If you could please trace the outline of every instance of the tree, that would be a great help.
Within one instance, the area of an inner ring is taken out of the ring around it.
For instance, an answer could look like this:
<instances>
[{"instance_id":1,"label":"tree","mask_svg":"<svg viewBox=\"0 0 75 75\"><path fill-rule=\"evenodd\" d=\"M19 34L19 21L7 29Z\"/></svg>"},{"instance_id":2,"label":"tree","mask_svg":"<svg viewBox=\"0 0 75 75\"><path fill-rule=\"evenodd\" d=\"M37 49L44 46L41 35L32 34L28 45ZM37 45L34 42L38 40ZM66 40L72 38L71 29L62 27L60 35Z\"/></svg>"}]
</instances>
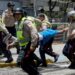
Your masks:
<instances>
[{"instance_id":1,"label":"tree","mask_svg":"<svg viewBox=\"0 0 75 75\"><path fill-rule=\"evenodd\" d=\"M70 0L73 2L75 2L75 0Z\"/></svg>"},{"instance_id":2,"label":"tree","mask_svg":"<svg viewBox=\"0 0 75 75\"><path fill-rule=\"evenodd\" d=\"M52 17L52 15L51 14L53 10L56 5L57 1L54 2L54 4L52 0L49 0L48 2L49 8L49 12L51 19Z\"/></svg>"},{"instance_id":3,"label":"tree","mask_svg":"<svg viewBox=\"0 0 75 75\"><path fill-rule=\"evenodd\" d=\"M64 14L63 12L63 17L62 17L64 22L68 21L67 20L66 16L67 18L67 10L69 3L66 3L64 9L63 10Z\"/></svg>"},{"instance_id":4,"label":"tree","mask_svg":"<svg viewBox=\"0 0 75 75\"><path fill-rule=\"evenodd\" d=\"M71 0L63 0L64 2L60 9L61 9L61 13L63 10L63 14L62 14L63 16L62 19L63 17L62 21L65 22L67 21L67 9L69 5L71 2Z\"/></svg>"}]
</instances>

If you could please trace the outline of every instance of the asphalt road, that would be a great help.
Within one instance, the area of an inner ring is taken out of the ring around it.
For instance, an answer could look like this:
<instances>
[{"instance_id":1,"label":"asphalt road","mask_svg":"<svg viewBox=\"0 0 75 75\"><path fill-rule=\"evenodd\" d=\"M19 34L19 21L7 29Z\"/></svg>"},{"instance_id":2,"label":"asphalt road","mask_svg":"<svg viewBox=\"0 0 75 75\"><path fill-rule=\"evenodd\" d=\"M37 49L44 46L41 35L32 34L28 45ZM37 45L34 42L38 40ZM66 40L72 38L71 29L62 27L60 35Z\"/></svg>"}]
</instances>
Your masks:
<instances>
[{"instance_id":1,"label":"asphalt road","mask_svg":"<svg viewBox=\"0 0 75 75\"><path fill-rule=\"evenodd\" d=\"M42 75L75 75L75 70L69 69L67 68L69 64L70 63L62 63L60 64L48 64L48 67L44 68L45 67L39 67L38 69L41 74ZM0 75L26 75L28 74L21 69L22 68L14 67L9 67L5 68L0 68Z\"/></svg>"},{"instance_id":2,"label":"asphalt road","mask_svg":"<svg viewBox=\"0 0 75 75\"><path fill-rule=\"evenodd\" d=\"M42 75L75 75L75 70L69 69L68 67L70 63L69 61L68 63L68 59L62 54L62 49L63 51L64 44L53 44L53 48L54 52L58 53L60 55L58 61L55 63L48 64L48 67L44 68L45 67L39 67L38 70ZM24 72L21 68L15 67L7 67L3 68L0 68L0 75L27 75L26 72ZM14 49L11 49L12 54L14 59L15 62L16 60L18 55L16 53L16 49L12 48ZM50 59L54 61L54 58L50 56L46 55L46 59ZM36 53L38 57L40 57L38 49L38 47L35 52ZM6 58L2 58L4 59L0 59L0 62L2 60L6 60Z\"/></svg>"}]
</instances>

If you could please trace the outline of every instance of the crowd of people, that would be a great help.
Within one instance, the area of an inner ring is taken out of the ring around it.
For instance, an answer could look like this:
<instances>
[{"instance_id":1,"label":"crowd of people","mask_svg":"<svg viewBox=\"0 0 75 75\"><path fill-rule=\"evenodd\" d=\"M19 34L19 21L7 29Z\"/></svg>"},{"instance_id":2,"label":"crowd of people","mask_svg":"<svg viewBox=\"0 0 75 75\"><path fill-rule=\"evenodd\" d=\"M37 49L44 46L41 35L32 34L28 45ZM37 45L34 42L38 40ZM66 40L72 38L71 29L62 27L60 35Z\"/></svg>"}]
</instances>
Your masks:
<instances>
[{"instance_id":1,"label":"crowd of people","mask_svg":"<svg viewBox=\"0 0 75 75\"><path fill-rule=\"evenodd\" d=\"M10 49L11 48L15 46L17 50L18 56L17 60L16 63L17 61L17 66L20 67L26 72L30 75L41 75L38 70L37 68L40 66L43 67L47 67L47 64L45 54L46 53L51 56L54 57L54 61L55 63L58 59L59 55L53 51L52 46L54 39L55 35L58 35L60 33L66 32L68 31L70 27L67 27L61 30L57 30L57 26L52 26L48 20L48 19L43 9L41 10L40 11L40 12L37 17L37 18L27 15L27 13L26 12L21 9L23 8L15 8L14 10L14 4L9 2L7 5L8 9L3 12L2 17L2 22L0 24L0 55L3 54L4 54L4 57L7 57L7 61L6 59L5 63L10 63L14 60L13 59ZM75 68L75 63L74 46L74 39L75 31L73 26L71 29L71 34L70 34L63 50L63 54L71 61L71 65L68 67L72 68ZM69 22L72 24L74 23L75 17L74 18L73 14L69 14L71 15L68 15ZM34 53L36 49L39 45L40 46L39 49L40 58Z\"/></svg>"}]
</instances>

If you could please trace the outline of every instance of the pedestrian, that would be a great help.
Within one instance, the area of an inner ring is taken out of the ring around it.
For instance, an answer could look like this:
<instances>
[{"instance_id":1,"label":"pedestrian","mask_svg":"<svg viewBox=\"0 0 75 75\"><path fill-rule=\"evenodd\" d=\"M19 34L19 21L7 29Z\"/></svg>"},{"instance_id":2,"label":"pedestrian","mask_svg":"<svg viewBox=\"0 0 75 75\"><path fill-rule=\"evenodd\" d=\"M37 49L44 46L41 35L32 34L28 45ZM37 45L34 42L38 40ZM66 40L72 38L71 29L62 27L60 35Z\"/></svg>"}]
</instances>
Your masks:
<instances>
[{"instance_id":1,"label":"pedestrian","mask_svg":"<svg viewBox=\"0 0 75 75\"><path fill-rule=\"evenodd\" d=\"M16 37L16 33L15 20L13 14L14 10L14 6L15 6L13 2L8 2L7 4L7 8L4 12L3 10L2 17L2 21L5 25L9 32L15 37ZM18 54L19 54L20 48L18 43L16 43L17 53Z\"/></svg>"},{"instance_id":2,"label":"pedestrian","mask_svg":"<svg viewBox=\"0 0 75 75\"><path fill-rule=\"evenodd\" d=\"M60 30L56 30L57 26L54 27L50 29L49 28L44 30L40 32L39 33L41 39L40 42L40 46L39 50L42 62L42 66L47 67L46 58L45 57L45 53L46 53L51 56L54 57L55 63L58 59L59 55L57 53L53 52L52 45L52 44L54 40L55 35L60 34L58 33L62 33L68 30L68 28L67 28Z\"/></svg>"},{"instance_id":3,"label":"pedestrian","mask_svg":"<svg viewBox=\"0 0 75 75\"><path fill-rule=\"evenodd\" d=\"M34 26L32 21L28 19L27 18L23 12L24 11L20 8L16 8L16 10L14 12L14 16L17 21L18 21L18 26L19 24L18 28L19 34L18 38L21 48L21 53L23 50L24 55L23 53L23 57L21 61L21 68L25 71L30 75L39 75L39 73L35 66L35 62L32 60L34 60L33 57L35 56L34 52L37 46L38 42L38 33L36 27Z\"/></svg>"},{"instance_id":4,"label":"pedestrian","mask_svg":"<svg viewBox=\"0 0 75 75\"><path fill-rule=\"evenodd\" d=\"M4 25L5 24L0 23L0 49L4 55L6 58L7 56L7 61L6 59L5 63L9 63L13 61L12 55L10 50L7 48L7 44L5 43L4 38L8 37L7 38L6 40L10 37L11 37L10 33L8 31ZM5 34L5 36L2 35Z\"/></svg>"},{"instance_id":5,"label":"pedestrian","mask_svg":"<svg viewBox=\"0 0 75 75\"><path fill-rule=\"evenodd\" d=\"M69 32L68 39L63 49L63 54L70 60L71 64L70 63L69 68L75 69L75 53L74 55L75 51L75 10L68 12L67 17L68 17L68 21L70 24L69 28Z\"/></svg>"}]
</instances>

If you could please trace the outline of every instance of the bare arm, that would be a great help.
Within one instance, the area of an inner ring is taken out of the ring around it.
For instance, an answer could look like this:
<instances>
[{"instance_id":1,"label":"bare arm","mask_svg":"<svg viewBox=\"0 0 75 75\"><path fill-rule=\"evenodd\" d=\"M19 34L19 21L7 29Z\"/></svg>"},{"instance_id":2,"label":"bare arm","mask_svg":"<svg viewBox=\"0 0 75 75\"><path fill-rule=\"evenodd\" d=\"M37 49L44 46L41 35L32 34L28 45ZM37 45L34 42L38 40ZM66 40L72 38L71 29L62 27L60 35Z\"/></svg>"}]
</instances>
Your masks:
<instances>
[{"instance_id":1,"label":"bare arm","mask_svg":"<svg viewBox=\"0 0 75 75\"><path fill-rule=\"evenodd\" d=\"M61 33L65 32L69 30L69 27L67 27L61 30L59 30L59 33Z\"/></svg>"},{"instance_id":2,"label":"bare arm","mask_svg":"<svg viewBox=\"0 0 75 75\"><path fill-rule=\"evenodd\" d=\"M5 34L9 34L9 33L4 24L0 23L0 30L4 32Z\"/></svg>"}]
</instances>

